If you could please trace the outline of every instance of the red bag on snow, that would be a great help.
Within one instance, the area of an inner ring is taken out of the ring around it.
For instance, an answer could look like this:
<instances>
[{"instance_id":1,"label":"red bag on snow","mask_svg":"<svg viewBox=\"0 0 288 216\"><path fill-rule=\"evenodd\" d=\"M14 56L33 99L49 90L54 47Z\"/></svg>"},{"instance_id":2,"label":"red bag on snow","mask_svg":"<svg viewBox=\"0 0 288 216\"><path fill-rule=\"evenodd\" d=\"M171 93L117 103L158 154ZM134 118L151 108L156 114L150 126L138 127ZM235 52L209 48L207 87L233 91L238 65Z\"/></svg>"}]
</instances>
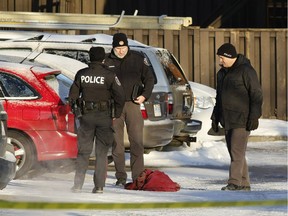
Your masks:
<instances>
[{"instance_id":1,"label":"red bag on snow","mask_svg":"<svg viewBox=\"0 0 288 216\"><path fill-rule=\"evenodd\" d=\"M128 183L125 185L125 189L132 190L140 190L153 191L157 191L174 192L180 190L180 185L177 183L172 181L169 176L165 174L165 173L158 170L153 171L149 169L145 169L139 176L135 181Z\"/></svg>"}]
</instances>

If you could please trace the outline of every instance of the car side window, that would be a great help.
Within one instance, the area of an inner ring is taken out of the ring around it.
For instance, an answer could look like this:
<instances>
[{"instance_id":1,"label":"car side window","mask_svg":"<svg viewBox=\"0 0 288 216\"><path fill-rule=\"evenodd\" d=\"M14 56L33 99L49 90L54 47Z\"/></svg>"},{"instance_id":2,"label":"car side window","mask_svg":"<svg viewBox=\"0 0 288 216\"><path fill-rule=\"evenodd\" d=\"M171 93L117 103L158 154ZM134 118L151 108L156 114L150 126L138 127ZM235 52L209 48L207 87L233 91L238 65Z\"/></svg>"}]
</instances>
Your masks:
<instances>
[{"instance_id":1,"label":"car side window","mask_svg":"<svg viewBox=\"0 0 288 216\"><path fill-rule=\"evenodd\" d=\"M6 97L21 97L19 98L26 97L36 97L37 95L31 88L28 84L19 78L15 76L8 74L4 73L0 73L1 86L3 93L5 96Z\"/></svg>"},{"instance_id":2,"label":"car side window","mask_svg":"<svg viewBox=\"0 0 288 216\"><path fill-rule=\"evenodd\" d=\"M83 63L88 64L90 61L89 52L83 51L78 51L77 56L77 60L81 61Z\"/></svg>"},{"instance_id":3,"label":"car side window","mask_svg":"<svg viewBox=\"0 0 288 216\"><path fill-rule=\"evenodd\" d=\"M90 63L89 62L89 55L88 51L74 50L68 50L50 49L44 49L43 52L46 53L51 54L58 55L62 56L67 57L78 60L86 64Z\"/></svg>"},{"instance_id":4,"label":"car side window","mask_svg":"<svg viewBox=\"0 0 288 216\"><path fill-rule=\"evenodd\" d=\"M43 52L49 54L58 55L74 59L77 59L77 51L71 50L66 50L50 49L44 49Z\"/></svg>"}]
</instances>

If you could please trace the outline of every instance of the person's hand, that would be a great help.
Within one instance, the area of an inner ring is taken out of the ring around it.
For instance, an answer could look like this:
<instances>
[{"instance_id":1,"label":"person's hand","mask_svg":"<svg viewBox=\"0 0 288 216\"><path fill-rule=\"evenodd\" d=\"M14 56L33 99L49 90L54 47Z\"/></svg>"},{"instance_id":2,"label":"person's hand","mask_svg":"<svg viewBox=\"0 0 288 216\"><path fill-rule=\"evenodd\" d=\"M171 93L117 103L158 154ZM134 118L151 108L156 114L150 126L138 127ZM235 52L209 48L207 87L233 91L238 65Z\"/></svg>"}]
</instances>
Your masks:
<instances>
[{"instance_id":1,"label":"person's hand","mask_svg":"<svg viewBox=\"0 0 288 216\"><path fill-rule=\"evenodd\" d=\"M247 123L246 128L247 131L256 130L258 128L259 124L259 123L258 119L249 119Z\"/></svg>"},{"instance_id":2,"label":"person's hand","mask_svg":"<svg viewBox=\"0 0 288 216\"><path fill-rule=\"evenodd\" d=\"M145 97L141 95L139 96L135 99L134 100L135 103L140 104L144 102L145 101Z\"/></svg>"},{"instance_id":3,"label":"person's hand","mask_svg":"<svg viewBox=\"0 0 288 216\"><path fill-rule=\"evenodd\" d=\"M217 133L219 130L219 122L218 122L214 120L212 120L212 122L211 126L213 130L213 131Z\"/></svg>"}]
</instances>

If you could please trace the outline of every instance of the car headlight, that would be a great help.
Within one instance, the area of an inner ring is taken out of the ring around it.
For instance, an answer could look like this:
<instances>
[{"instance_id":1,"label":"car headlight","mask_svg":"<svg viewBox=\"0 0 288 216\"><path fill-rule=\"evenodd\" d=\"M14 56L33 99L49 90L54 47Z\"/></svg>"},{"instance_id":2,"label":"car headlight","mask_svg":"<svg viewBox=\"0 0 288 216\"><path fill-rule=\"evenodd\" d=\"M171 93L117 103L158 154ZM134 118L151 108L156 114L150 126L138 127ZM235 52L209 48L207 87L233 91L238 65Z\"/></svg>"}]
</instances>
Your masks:
<instances>
[{"instance_id":1,"label":"car headlight","mask_svg":"<svg viewBox=\"0 0 288 216\"><path fill-rule=\"evenodd\" d=\"M215 103L215 98L209 97L195 97L194 100L194 104L195 108L204 109L208 109L212 107L214 107Z\"/></svg>"}]
</instances>

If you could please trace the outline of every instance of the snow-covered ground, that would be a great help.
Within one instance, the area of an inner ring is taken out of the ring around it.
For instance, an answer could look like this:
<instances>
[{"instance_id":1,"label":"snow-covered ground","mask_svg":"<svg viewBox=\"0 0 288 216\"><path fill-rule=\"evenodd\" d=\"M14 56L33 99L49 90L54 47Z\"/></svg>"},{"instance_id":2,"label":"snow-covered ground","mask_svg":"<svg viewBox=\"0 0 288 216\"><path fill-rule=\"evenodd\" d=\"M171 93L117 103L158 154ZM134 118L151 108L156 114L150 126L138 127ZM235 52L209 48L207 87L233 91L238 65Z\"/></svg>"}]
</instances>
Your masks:
<instances>
[{"instance_id":1,"label":"snow-covered ground","mask_svg":"<svg viewBox=\"0 0 288 216\"><path fill-rule=\"evenodd\" d=\"M74 215L158 215L176 215L219 216L226 215L241 216L245 215L262 216L274 215L281 216L287 215L287 140L270 140L268 137L287 137L287 121L260 119L260 128L250 134L254 136L266 136L268 141L249 142L247 156L250 172L252 192L242 192L220 191L221 187L225 185L228 177L229 156L223 139L205 141L203 137L198 143L194 143L189 147L179 148L165 152L152 152L145 156L145 165L152 169L158 169L168 174L171 179L182 186L179 192L165 192L131 191L114 186L115 181L113 165L109 168L104 194L92 194L93 182L93 171L88 171L82 193L71 193L70 189L73 183L74 172L65 172L56 168L37 176L32 179L11 181L7 187L0 192L0 215ZM30 209L26 202L33 202L34 209ZM127 166L129 163L129 158L127 154ZM34 203L40 202L39 207ZM16 208L21 205L20 210ZM25 202L24 205L18 202ZM12 201L7 203L3 201ZM71 205L66 208L67 204Z\"/></svg>"}]
</instances>

